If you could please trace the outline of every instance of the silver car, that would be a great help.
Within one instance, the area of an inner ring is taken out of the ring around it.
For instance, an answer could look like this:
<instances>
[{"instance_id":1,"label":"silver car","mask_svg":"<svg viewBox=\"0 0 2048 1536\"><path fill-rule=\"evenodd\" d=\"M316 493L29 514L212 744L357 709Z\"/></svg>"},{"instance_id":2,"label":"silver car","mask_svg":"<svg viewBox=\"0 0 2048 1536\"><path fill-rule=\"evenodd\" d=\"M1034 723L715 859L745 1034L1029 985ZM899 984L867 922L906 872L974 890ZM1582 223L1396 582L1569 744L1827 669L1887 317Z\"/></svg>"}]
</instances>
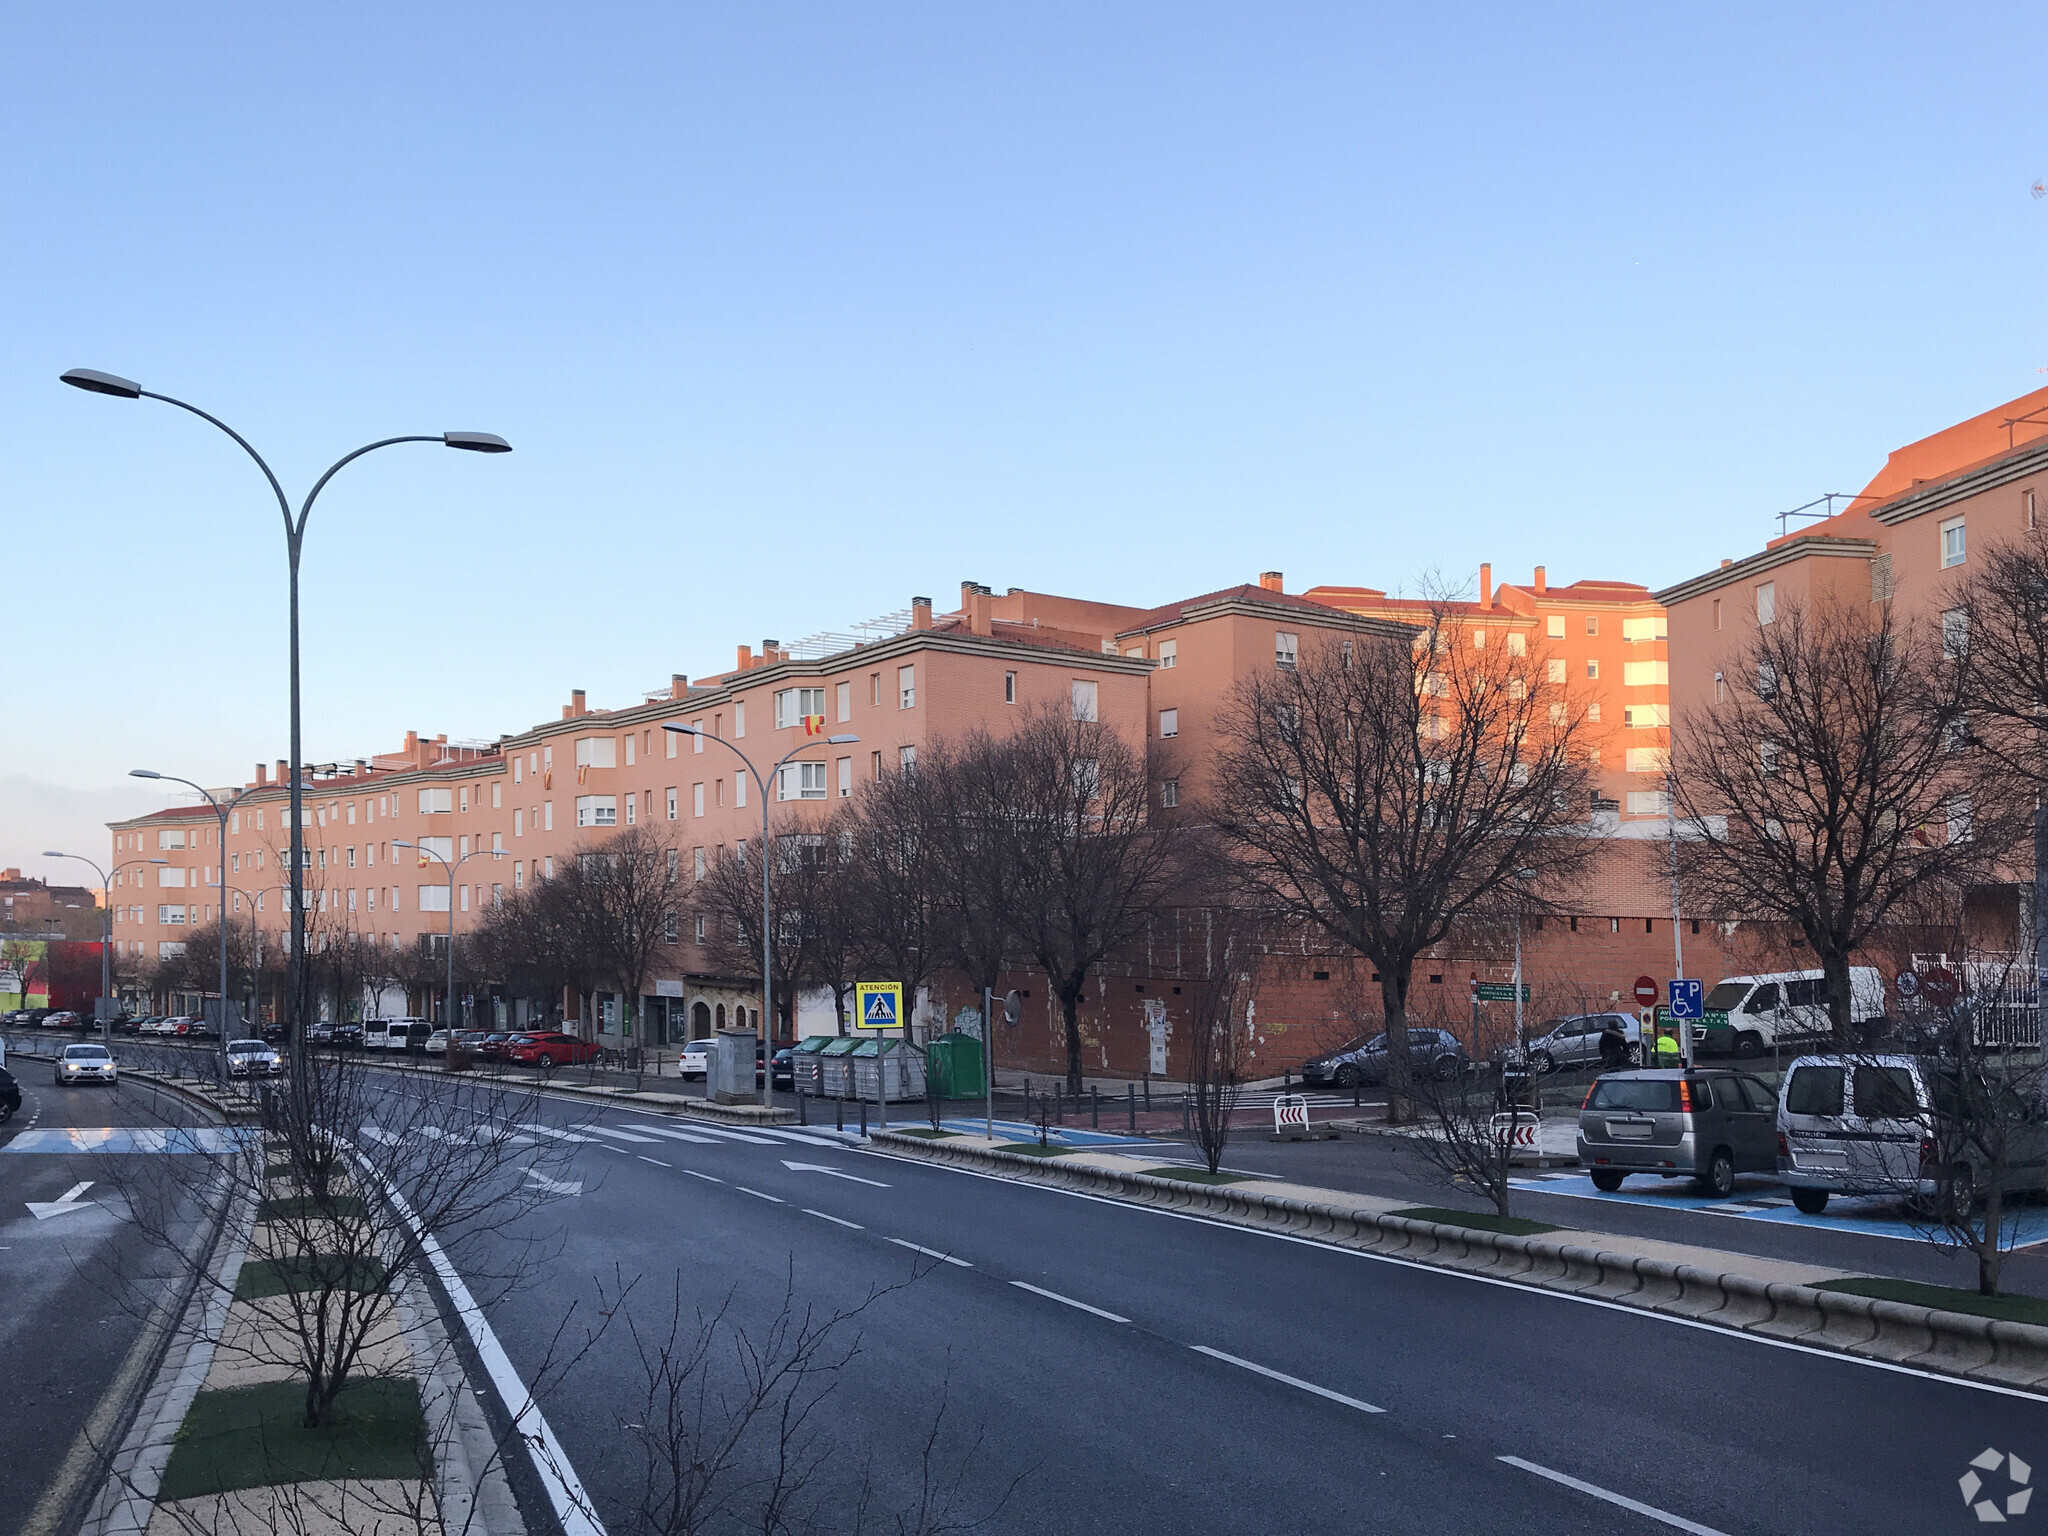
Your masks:
<instances>
[{"instance_id":1,"label":"silver car","mask_svg":"<svg viewBox=\"0 0 2048 1536\"><path fill-rule=\"evenodd\" d=\"M1582 1110L1577 1141L1579 1160L1599 1190L1612 1192L1632 1173L1694 1178L1717 1200L1731 1196L1738 1173L1774 1173L1777 1168L1774 1098L1762 1081L1733 1071L1653 1069L1608 1073L1596 1079Z\"/></svg>"},{"instance_id":2,"label":"silver car","mask_svg":"<svg viewBox=\"0 0 2048 1536\"><path fill-rule=\"evenodd\" d=\"M283 1069L282 1059L276 1051L265 1042L255 1039L229 1041L227 1048L227 1069L230 1076L279 1075Z\"/></svg>"},{"instance_id":3,"label":"silver car","mask_svg":"<svg viewBox=\"0 0 2048 1536\"><path fill-rule=\"evenodd\" d=\"M1631 1014L1605 1013L1570 1017L1555 1021L1544 1034L1530 1038L1528 1049L1530 1065L1541 1074L1591 1066L1616 1067L1639 1058L1641 1025ZM1603 1055L1603 1038L1611 1042Z\"/></svg>"},{"instance_id":4,"label":"silver car","mask_svg":"<svg viewBox=\"0 0 2048 1536\"><path fill-rule=\"evenodd\" d=\"M103 1082L112 1086L118 1079L118 1067L105 1046L98 1044L74 1044L66 1046L56 1065L54 1082L60 1086L88 1082Z\"/></svg>"}]
</instances>

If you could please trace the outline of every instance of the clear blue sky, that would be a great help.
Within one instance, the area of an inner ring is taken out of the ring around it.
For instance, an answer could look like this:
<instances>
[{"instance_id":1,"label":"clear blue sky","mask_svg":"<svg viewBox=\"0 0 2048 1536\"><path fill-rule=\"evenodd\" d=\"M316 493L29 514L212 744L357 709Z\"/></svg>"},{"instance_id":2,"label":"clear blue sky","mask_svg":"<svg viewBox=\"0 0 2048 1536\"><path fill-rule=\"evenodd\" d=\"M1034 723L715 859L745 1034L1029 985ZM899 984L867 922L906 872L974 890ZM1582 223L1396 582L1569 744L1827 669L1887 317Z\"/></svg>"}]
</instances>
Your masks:
<instances>
[{"instance_id":1,"label":"clear blue sky","mask_svg":"<svg viewBox=\"0 0 2048 1536\"><path fill-rule=\"evenodd\" d=\"M54 382L73 364L119 371L227 416L300 488L340 451L388 432L483 427L516 443L508 459L397 449L346 472L317 511L305 565L307 752L316 760L390 749L408 727L483 738L554 715L572 686L611 706L668 677L729 667L735 644L841 626L929 594L949 606L963 578L1149 604L1283 569L1293 590L1320 581L1396 586L1477 567L1668 583L1762 542L1778 509L1863 483L1890 447L2048 382L2048 204L2028 191L2048 170L2048 7L1354 7L886 5L11 6L0 26L0 575L8 594L0 864L64 842L104 851L103 816L162 802L121 775L138 764L224 782L285 751L283 539L252 468L206 427L164 407L87 398Z\"/></svg>"}]
</instances>

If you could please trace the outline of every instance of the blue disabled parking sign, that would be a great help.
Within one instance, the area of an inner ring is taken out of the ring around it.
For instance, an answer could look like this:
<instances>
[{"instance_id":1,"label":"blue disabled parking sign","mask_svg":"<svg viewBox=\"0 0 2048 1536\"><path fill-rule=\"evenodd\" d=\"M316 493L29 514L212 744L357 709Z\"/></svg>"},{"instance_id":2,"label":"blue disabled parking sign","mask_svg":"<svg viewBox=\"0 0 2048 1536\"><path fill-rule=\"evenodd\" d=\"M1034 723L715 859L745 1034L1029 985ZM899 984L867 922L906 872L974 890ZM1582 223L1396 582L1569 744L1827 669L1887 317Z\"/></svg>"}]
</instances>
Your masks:
<instances>
[{"instance_id":1,"label":"blue disabled parking sign","mask_svg":"<svg viewBox=\"0 0 2048 1536\"><path fill-rule=\"evenodd\" d=\"M1668 982L1669 1014L1673 1020L1700 1020L1703 1015L1703 982L1698 979L1677 979Z\"/></svg>"}]
</instances>

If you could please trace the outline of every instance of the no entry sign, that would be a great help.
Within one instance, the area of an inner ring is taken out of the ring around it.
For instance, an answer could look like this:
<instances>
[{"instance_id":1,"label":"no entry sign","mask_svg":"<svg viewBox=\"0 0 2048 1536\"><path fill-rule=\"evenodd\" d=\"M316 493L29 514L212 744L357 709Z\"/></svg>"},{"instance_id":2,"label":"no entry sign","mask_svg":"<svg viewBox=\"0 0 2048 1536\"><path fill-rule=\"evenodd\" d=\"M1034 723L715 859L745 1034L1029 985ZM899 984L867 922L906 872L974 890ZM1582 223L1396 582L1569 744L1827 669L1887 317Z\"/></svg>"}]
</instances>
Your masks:
<instances>
[{"instance_id":1,"label":"no entry sign","mask_svg":"<svg viewBox=\"0 0 2048 1536\"><path fill-rule=\"evenodd\" d=\"M1646 975L1637 978L1634 984L1633 995L1636 1002L1641 1006L1647 1007L1655 1005L1659 999L1658 987L1654 979Z\"/></svg>"}]
</instances>

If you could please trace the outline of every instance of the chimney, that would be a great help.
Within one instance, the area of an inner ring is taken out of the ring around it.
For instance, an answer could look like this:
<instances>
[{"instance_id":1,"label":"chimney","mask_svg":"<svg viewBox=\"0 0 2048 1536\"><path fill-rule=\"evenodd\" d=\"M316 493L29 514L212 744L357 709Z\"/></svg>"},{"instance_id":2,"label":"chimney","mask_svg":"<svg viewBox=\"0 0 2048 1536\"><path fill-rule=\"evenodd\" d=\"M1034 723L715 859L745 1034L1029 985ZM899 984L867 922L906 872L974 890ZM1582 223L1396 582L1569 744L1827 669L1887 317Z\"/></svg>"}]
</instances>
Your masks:
<instances>
[{"instance_id":1,"label":"chimney","mask_svg":"<svg viewBox=\"0 0 2048 1536\"><path fill-rule=\"evenodd\" d=\"M259 762L255 766L255 785L260 787L267 785L269 781L267 765Z\"/></svg>"},{"instance_id":2,"label":"chimney","mask_svg":"<svg viewBox=\"0 0 2048 1536\"><path fill-rule=\"evenodd\" d=\"M280 786L289 786L289 760L275 760L275 782Z\"/></svg>"},{"instance_id":3,"label":"chimney","mask_svg":"<svg viewBox=\"0 0 2048 1536\"><path fill-rule=\"evenodd\" d=\"M916 630L929 630L933 627L932 600L927 596L914 596L912 600L912 620L911 629Z\"/></svg>"},{"instance_id":4,"label":"chimney","mask_svg":"<svg viewBox=\"0 0 2048 1536\"><path fill-rule=\"evenodd\" d=\"M1541 595L1547 593L1547 578L1546 567L1540 564L1534 567L1533 588L1536 594Z\"/></svg>"},{"instance_id":5,"label":"chimney","mask_svg":"<svg viewBox=\"0 0 2048 1536\"><path fill-rule=\"evenodd\" d=\"M1483 562L1479 568L1479 605L1483 608L1492 606L1492 579L1490 562Z\"/></svg>"},{"instance_id":6,"label":"chimney","mask_svg":"<svg viewBox=\"0 0 2048 1536\"><path fill-rule=\"evenodd\" d=\"M1731 566L1733 563L1732 559L1724 558L1719 561L1720 569L1725 569Z\"/></svg>"},{"instance_id":7,"label":"chimney","mask_svg":"<svg viewBox=\"0 0 2048 1536\"><path fill-rule=\"evenodd\" d=\"M751 646L745 645L738 645L736 655L736 670L743 671L750 669L755 665Z\"/></svg>"},{"instance_id":8,"label":"chimney","mask_svg":"<svg viewBox=\"0 0 2048 1536\"><path fill-rule=\"evenodd\" d=\"M779 645L779 641L772 639L764 639L761 648L761 665L768 665L781 662L786 658Z\"/></svg>"},{"instance_id":9,"label":"chimney","mask_svg":"<svg viewBox=\"0 0 2048 1536\"><path fill-rule=\"evenodd\" d=\"M572 690L570 703L562 708L562 718L566 720L587 714L586 691L582 689Z\"/></svg>"},{"instance_id":10,"label":"chimney","mask_svg":"<svg viewBox=\"0 0 2048 1536\"><path fill-rule=\"evenodd\" d=\"M986 637L992 635L993 597L987 587L969 583L963 594L963 607L966 611L970 633Z\"/></svg>"},{"instance_id":11,"label":"chimney","mask_svg":"<svg viewBox=\"0 0 2048 1536\"><path fill-rule=\"evenodd\" d=\"M670 696L672 700L681 700L687 696L688 688L688 680L685 674L676 673L672 675Z\"/></svg>"},{"instance_id":12,"label":"chimney","mask_svg":"<svg viewBox=\"0 0 2048 1536\"><path fill-rule=\"evenodd\" d=\"M1262 589L1275 592L1284 592L1283 574L1278 571L1261 572L1257 582Z\"/></svg>"}]
</instances>

